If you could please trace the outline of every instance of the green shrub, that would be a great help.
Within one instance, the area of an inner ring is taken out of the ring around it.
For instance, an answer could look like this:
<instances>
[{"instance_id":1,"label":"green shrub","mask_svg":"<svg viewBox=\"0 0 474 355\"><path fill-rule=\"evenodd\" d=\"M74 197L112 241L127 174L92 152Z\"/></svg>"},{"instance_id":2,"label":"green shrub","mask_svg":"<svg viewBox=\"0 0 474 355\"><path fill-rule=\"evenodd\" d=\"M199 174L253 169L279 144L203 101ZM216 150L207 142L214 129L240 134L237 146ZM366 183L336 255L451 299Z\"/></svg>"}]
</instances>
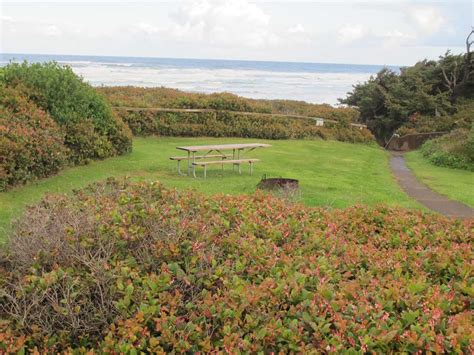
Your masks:
<instances>
[{"instance_id":1,"label":"green shrub","mask_svg":"<svg viewBox=\"0 0 474 355\"><path fill-rule=\"evenodd\" d=\"M287 100L259 100L240 97L229 93L216 93L212 94L190 93L168 88L102 87L97 90L105 95L135 135L192 136L235 137L246 137L270 139L287 139L320 138L362 143L373 142L373 137L368 130L361 130L350 128L349 123L357 120L358 112L352 108L342 107L335 108L326 104L312 104L301 101ZM317 127L313 119L295 118L290 118L278 115L303 115L324 118L337 121L336 125L329 122L327 127ZM162 108L201 109L216 110L202 113L186 112L168 112L147 110L139 108ZM238 112L256 113L254 115L245 115ZM129 107L138 108L138 110L125 110Z\"/></svg>"},{"instance_id":2,"label":"green shrub","mask_svg":"<svg viewBox=\"0 0 474 355\"><path fill-rule=\"evenodd\" d=\"M44 110L49 113L59 126L66 127L69 137L67 143L71 142L75 144L83 139L82 137L72 137L73 131L81 135L84 131L84 126L89 124L84 121L91 122L94 132L91 137L85 139L90 143L97 142L98 146L80 153L80 156L72 156L74 162L83 161L124 153L131 150L131 136L127 128L113 113L109 105L103 96L99 95L96 90L72 72L71 67L64 67L54 62L30 64L25 62L21 64L12 63L3 68L3 82L10 87L22 87L31 100ZM71 146L73 153L79 153L75 146Z\"/></svg>"},{"instance_id":3,"label":"green shrub","mask_svg":"<svg viewBox=\"0 0 474 355\"><path fill-rule=\"evenodd\" d=\"M373 142L373 135L366 129L359 130L343 123L335 124L329 123L322 127L316 125L312 119L294 118L264 114L245 115L240 113L227 111L214 111L197 113L191 112L168 112L149 110L137 110L117 109L118 114L124 122L128 124L134 134L142 136L150 135L173 136L183 136L238 137L269 139L293 139L316 138L331 139L359 143L368 143Z\"/></svg>"},{"instance_id":4,"label":"green shrub","mask_svg":"<svg viewBox=\"0 0 474 355\"><path fill-rule=\"evenodd\" d=\"M472 257L473 220L463 222L421 212L381 207L370 210L362 206L332 211L308 208L264 195L207 197L193 191L179 192L163 188L159 183L133 183L111 180L65 196L49 196L37 205L29 208L15 226L4 256L0 260L0 344L0 351L24 351L30 349L52 353L64 350L83 352L92 349L105 353L210 352L277 353L343 352L387 353L398 352L469 352L472 339L472 265L468 262Z\"/></svg>"},{"instance_id":5,"label":"green shrub","mask_svg":"<svg viewBox=\"0 0 474 355\"><path fill-rule=\"evenodd\" d=\"M421 150L424 157L434 164L440 166L469 170L474 172L474 125L471 130L461 129L455 130L446 135L430 140L423 144Z\"/></svg>"},{"instance_id":6,"label":"green shrub","mask_svg":"<svg viewBox=\"0 0 474 355\"><path fill-rule=\"evenodd\" d=\"M397 134L402 135L417 133L442 132L449 132L456 129L469 129L474 123L474 100L470 99L460 99L455 106L456 112L451 115L444 115L437 117L415 114L410 117L409 121L396 131Z\"/></svg>"},{"instance_id":7,"label":"green shrub","mask_svg":"<svg viewBox=\"0 0 474 355\"><path fill-rule=\"evenodd\" d=\"M354 122L359 118L359 112L353 108L345 107L333 107L327 104L313 104L302 101L288 100L275 100L253 99L241 97L230 93L218 93L208 94L187 92L175 89L161 87L157 88L123 87L102 87L97 89L105 95L113 106L120 107L151 108L159 107L163 108L206 109L264 113L284 114L303 115L315 117L321 117L326 119L343 120Z\"/></svg>"},{"instance_id":8,"label":"green shrub","mask_svg":"<svg viewBox=\"0 0 474 355\"><path fill-rule=\"evenodd\" d=\"M66 165L70 152L64 145L64 134L50 116L32 102L20 91L12 88L0 86L0 191L16 184L21 184L38 178L42 178L56 173Z\"/></svg>"}]
</instances>

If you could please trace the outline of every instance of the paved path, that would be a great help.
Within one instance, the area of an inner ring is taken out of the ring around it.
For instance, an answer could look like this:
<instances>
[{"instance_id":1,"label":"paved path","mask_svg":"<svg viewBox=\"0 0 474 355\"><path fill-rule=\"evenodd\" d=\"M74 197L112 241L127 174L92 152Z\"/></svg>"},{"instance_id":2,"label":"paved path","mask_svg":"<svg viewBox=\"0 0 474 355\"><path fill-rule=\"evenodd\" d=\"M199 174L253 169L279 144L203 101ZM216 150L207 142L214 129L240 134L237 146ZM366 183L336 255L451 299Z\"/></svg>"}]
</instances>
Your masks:
<instances>
[{"instance_id":1,"label":"paved path","mask_svg":"<svg viewBox=\"0 0 474 355\"><path fill-rule=\"evenodd\" d=\"M444 196L435 192L417 180L415 176L412 172L406 165L403 153L397 152L391 152L391 158L390 163L391 169L398 182L406 193L411 197L432 210L446 216L454 217L467 218L474 217L474 209L459 202L451 200Z\"/></svg>"}]
</instances>

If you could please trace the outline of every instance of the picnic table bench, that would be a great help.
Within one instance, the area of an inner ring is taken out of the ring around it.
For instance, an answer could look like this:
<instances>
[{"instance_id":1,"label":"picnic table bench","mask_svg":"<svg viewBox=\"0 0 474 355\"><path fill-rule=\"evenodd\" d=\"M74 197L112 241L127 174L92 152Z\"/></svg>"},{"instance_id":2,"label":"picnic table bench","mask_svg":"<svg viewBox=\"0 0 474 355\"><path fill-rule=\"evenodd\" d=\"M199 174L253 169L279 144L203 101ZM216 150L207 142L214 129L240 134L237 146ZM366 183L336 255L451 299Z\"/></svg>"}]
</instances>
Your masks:
<instances>
[{"instance_id":1,"label":"picnic table bench","mask_svg":"<svg viewBox=\"0 0 474 355\"><path fill-rule=\"evenodd\" d=\"M175 157L169 158L172 160L176 160L178 164L178 173L183 175L180 168L180 161L187 160L187 175L191 175L191 169L194 177L196 177L195 168L196 166L200 166L204 167L204 177L207 178L207 166L210 165L220 164L224 169L224 164L233 164L233 171L237 165L239 173L241 173L241 164L248 163L250 166L250 174L252 174L253 163L258 162L258 159L241 158L241 153L251 151L258 148L263 148L270 147L270 144L258 143L245 143L241 144L231 144L211 145L185 146L177 147L178 150L182 150L187 152L187 156ZM208 158L220 158L220 160L212 160L202 161ZM200 152L207 152L203 155L195 155ZM224 151L232 151L232 154L224 153ZM197 163L196 160L200 160Z\"/></svg>"}]
</instances>

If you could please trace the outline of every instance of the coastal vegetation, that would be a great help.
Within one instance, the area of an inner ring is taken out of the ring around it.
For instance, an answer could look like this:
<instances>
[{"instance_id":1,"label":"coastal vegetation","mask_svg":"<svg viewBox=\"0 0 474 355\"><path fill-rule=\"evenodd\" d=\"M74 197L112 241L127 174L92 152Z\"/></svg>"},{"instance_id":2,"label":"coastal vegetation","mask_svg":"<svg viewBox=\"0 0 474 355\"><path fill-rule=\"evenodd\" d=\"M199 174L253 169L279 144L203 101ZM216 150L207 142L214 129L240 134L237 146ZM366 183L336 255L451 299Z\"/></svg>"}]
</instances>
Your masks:
<instances>
[{"instance_id":1,"label":"coastal vegetation","mask_svg":"<svg viewBox=\"0 0 474 355\"><path fill-rule=\"evenodd\" d=\"M24 94L18 90L0 85L0 191L4 190L9 186L26 182L38 178L43 178L56 173L66 165L70 150L64 145L64 134L50 115L35 104Z\"/></svg>"},{"instance_id":2,"label":"coastal vegetation","mask_svg":"<svg viewBox=\"0 0 474 355\"><path fill-rule=\"evenodd\" d=\"M443 136L430 140L423 144L421 149L422 155L434 165L467 170L474 172L474 125L470 130L464 129L457 129Z\"/></svg>"},{"instance_id":3,"label":"coastal vegetation","mask_svg":"<svg viewBox=\"0 0 474 355\"><path fill-rule=\"evenodd\" d=\"M472 295L471 265L466 262L472 255L472 220L463 222L420 212L382 207L375 209L357 206L344 210L313 209L266 195L207 197L197 192L169 190L158 183L132 183L125 181L110 180L67 195L50 196L28 209L15 226L0 266L0 351L24 352L29 349L41 352L72 351L82 353L92 350L109 353L168 352L343 352L413 352L423 349L429 352L466 353L472 344L472 317L470 306Z\"/></svg>"},{"instance_id":4,"label":"coastal vegetation","mask_svg":"<svg viewBox=\"0 0 474 355\"><path fill-rule=\"evenodd\" d=\"M241 97L230 93L217 93L209 94L185 92L181 90L161 87L157 88L123 87L118 86L116 87L102 87L98 88L99 92L103 93L114 107L157 108L204 109L262 113L285 114L301 115L315 117L321 117L326 119L341 120L348 122L356 122L358 118L358 110L348 107L339 107L335 108L328 104L313 104L302 101L288 100L276 100L254 99Z\"/></svg>"},{"instance_id":5,"label":"coastal vegetation","mask_svg":"<svg viewBox=\"0 0 474 355\"><path fill-rule=\"evenodd\" d=\"M351 127L350 123L357 122L358 113L356 109L344 107L335 108L329 105L320 105L288 100L260 100L250 99L227 93L204 94L196 93L189 93L174 89L162 88L103 87L98 90L105 95L123 121L127 123L135 135L187 136L234 137L247 137L267 139L300 139L305 138L328 139L358 143L369 143L373 141L373 136L367 129L360 127ZM155 108L186 109L204 109L210 111L202 112L166 112ZM323 127L316 124L316 117L327 120ZM313 118L297 117L289 117L284 115L308 116Z\"/></svg>"},{"instance_id":6,"label":"coastal vegetation","mask_svg":"<svg viewBox=\"0 0 474 355\"><path fill-rule=\"evenodd\" d=\"M1 69L0 80L0 109L2 113L0 124L0 149L2 153L0 163L0 189L53 174L68 164L73 165L85 164L92 160L123 154L131 150L131 133L127 126L115 115L107 101L93 88L72 72L69 67L63 67L55 63L29 64L25 62L21 64L12 63Z\"/></svg>"},{"instance_id":7,"label":"coastal vegetation","mask_svg":"<svg viewBox=\"0 0 474 355\"><path fill-rule=\"evenodd\" d=\"M353 91L349 93L346 98L339 100L344 104L358 108L360 112L360 121L365 123L380 142L386 142L393 133L403 134L410 133L442 131L449 131L460 128L470 129L473 122L472 110L474 103L474 66L472 56L469 51L465 54L455 55L448 52L437 60L424 60L417 63L413 66L401 68L399 73L389 69L384 69L364 83L355 85Z\"/></svg>"},{"instance_id":8,"label":"coastal vegetation","mask_svg":"<svg viewBox=\"0 0 474 355\"><path fill-rule=\"evenodd\" d=\"M318 126L314 119L277 116L260 113L253 115L229 111L201 112L167 112L143 109L136 110L116 109L117 113L129 126L135 135L144 136L152 135L200 137L204 136L215 137L235 137L269 139L328 139L356 143L374 143L373 135L366 128L352 127L343 121L334 123L327 123L323 126Z\"/></svg>"}]
</instances>

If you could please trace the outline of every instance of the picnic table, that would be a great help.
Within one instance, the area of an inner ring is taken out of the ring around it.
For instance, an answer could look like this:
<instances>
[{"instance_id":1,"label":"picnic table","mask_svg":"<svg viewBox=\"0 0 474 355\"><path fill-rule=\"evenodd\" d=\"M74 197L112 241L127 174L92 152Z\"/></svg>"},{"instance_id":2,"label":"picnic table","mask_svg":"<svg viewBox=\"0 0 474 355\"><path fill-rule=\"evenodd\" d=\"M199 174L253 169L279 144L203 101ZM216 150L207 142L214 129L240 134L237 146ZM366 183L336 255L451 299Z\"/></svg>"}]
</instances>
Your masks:
<instances>
[{"instance_id":1,"label":"picnic table","mask_svg":"<svg viewBox=\"0 0 474 355\"><path fill-rule=\"evenodd\" d=\"M176 149L187 152L187 157L172 157L169 159L178 161L178 173L182 175L180 168L180 163L183 159L187 161L187 175L191 175L191 169L194 177L196 177L195 168L197 166L204 166L204 178L207 174L207 166L214 164L221 164L223 169L224 164L233 164L233 171L237 165L240 174L241 172L241 163L250 163L250 174L252 174L252 164L260 160L257 159L251 159L240 157L246 152L248 152L258 148L266 148L272 145L261 143L241 143L239 144L202 145L190 146L184 146L176 147ZM206 159L212 159L218 158L221 160L203 160ZM203 154L196 154L201 152L206 152ZM229 154L231 150L233 154ZM199 163L195 161L199 159Z\"/></svg>"}]
</instances>

